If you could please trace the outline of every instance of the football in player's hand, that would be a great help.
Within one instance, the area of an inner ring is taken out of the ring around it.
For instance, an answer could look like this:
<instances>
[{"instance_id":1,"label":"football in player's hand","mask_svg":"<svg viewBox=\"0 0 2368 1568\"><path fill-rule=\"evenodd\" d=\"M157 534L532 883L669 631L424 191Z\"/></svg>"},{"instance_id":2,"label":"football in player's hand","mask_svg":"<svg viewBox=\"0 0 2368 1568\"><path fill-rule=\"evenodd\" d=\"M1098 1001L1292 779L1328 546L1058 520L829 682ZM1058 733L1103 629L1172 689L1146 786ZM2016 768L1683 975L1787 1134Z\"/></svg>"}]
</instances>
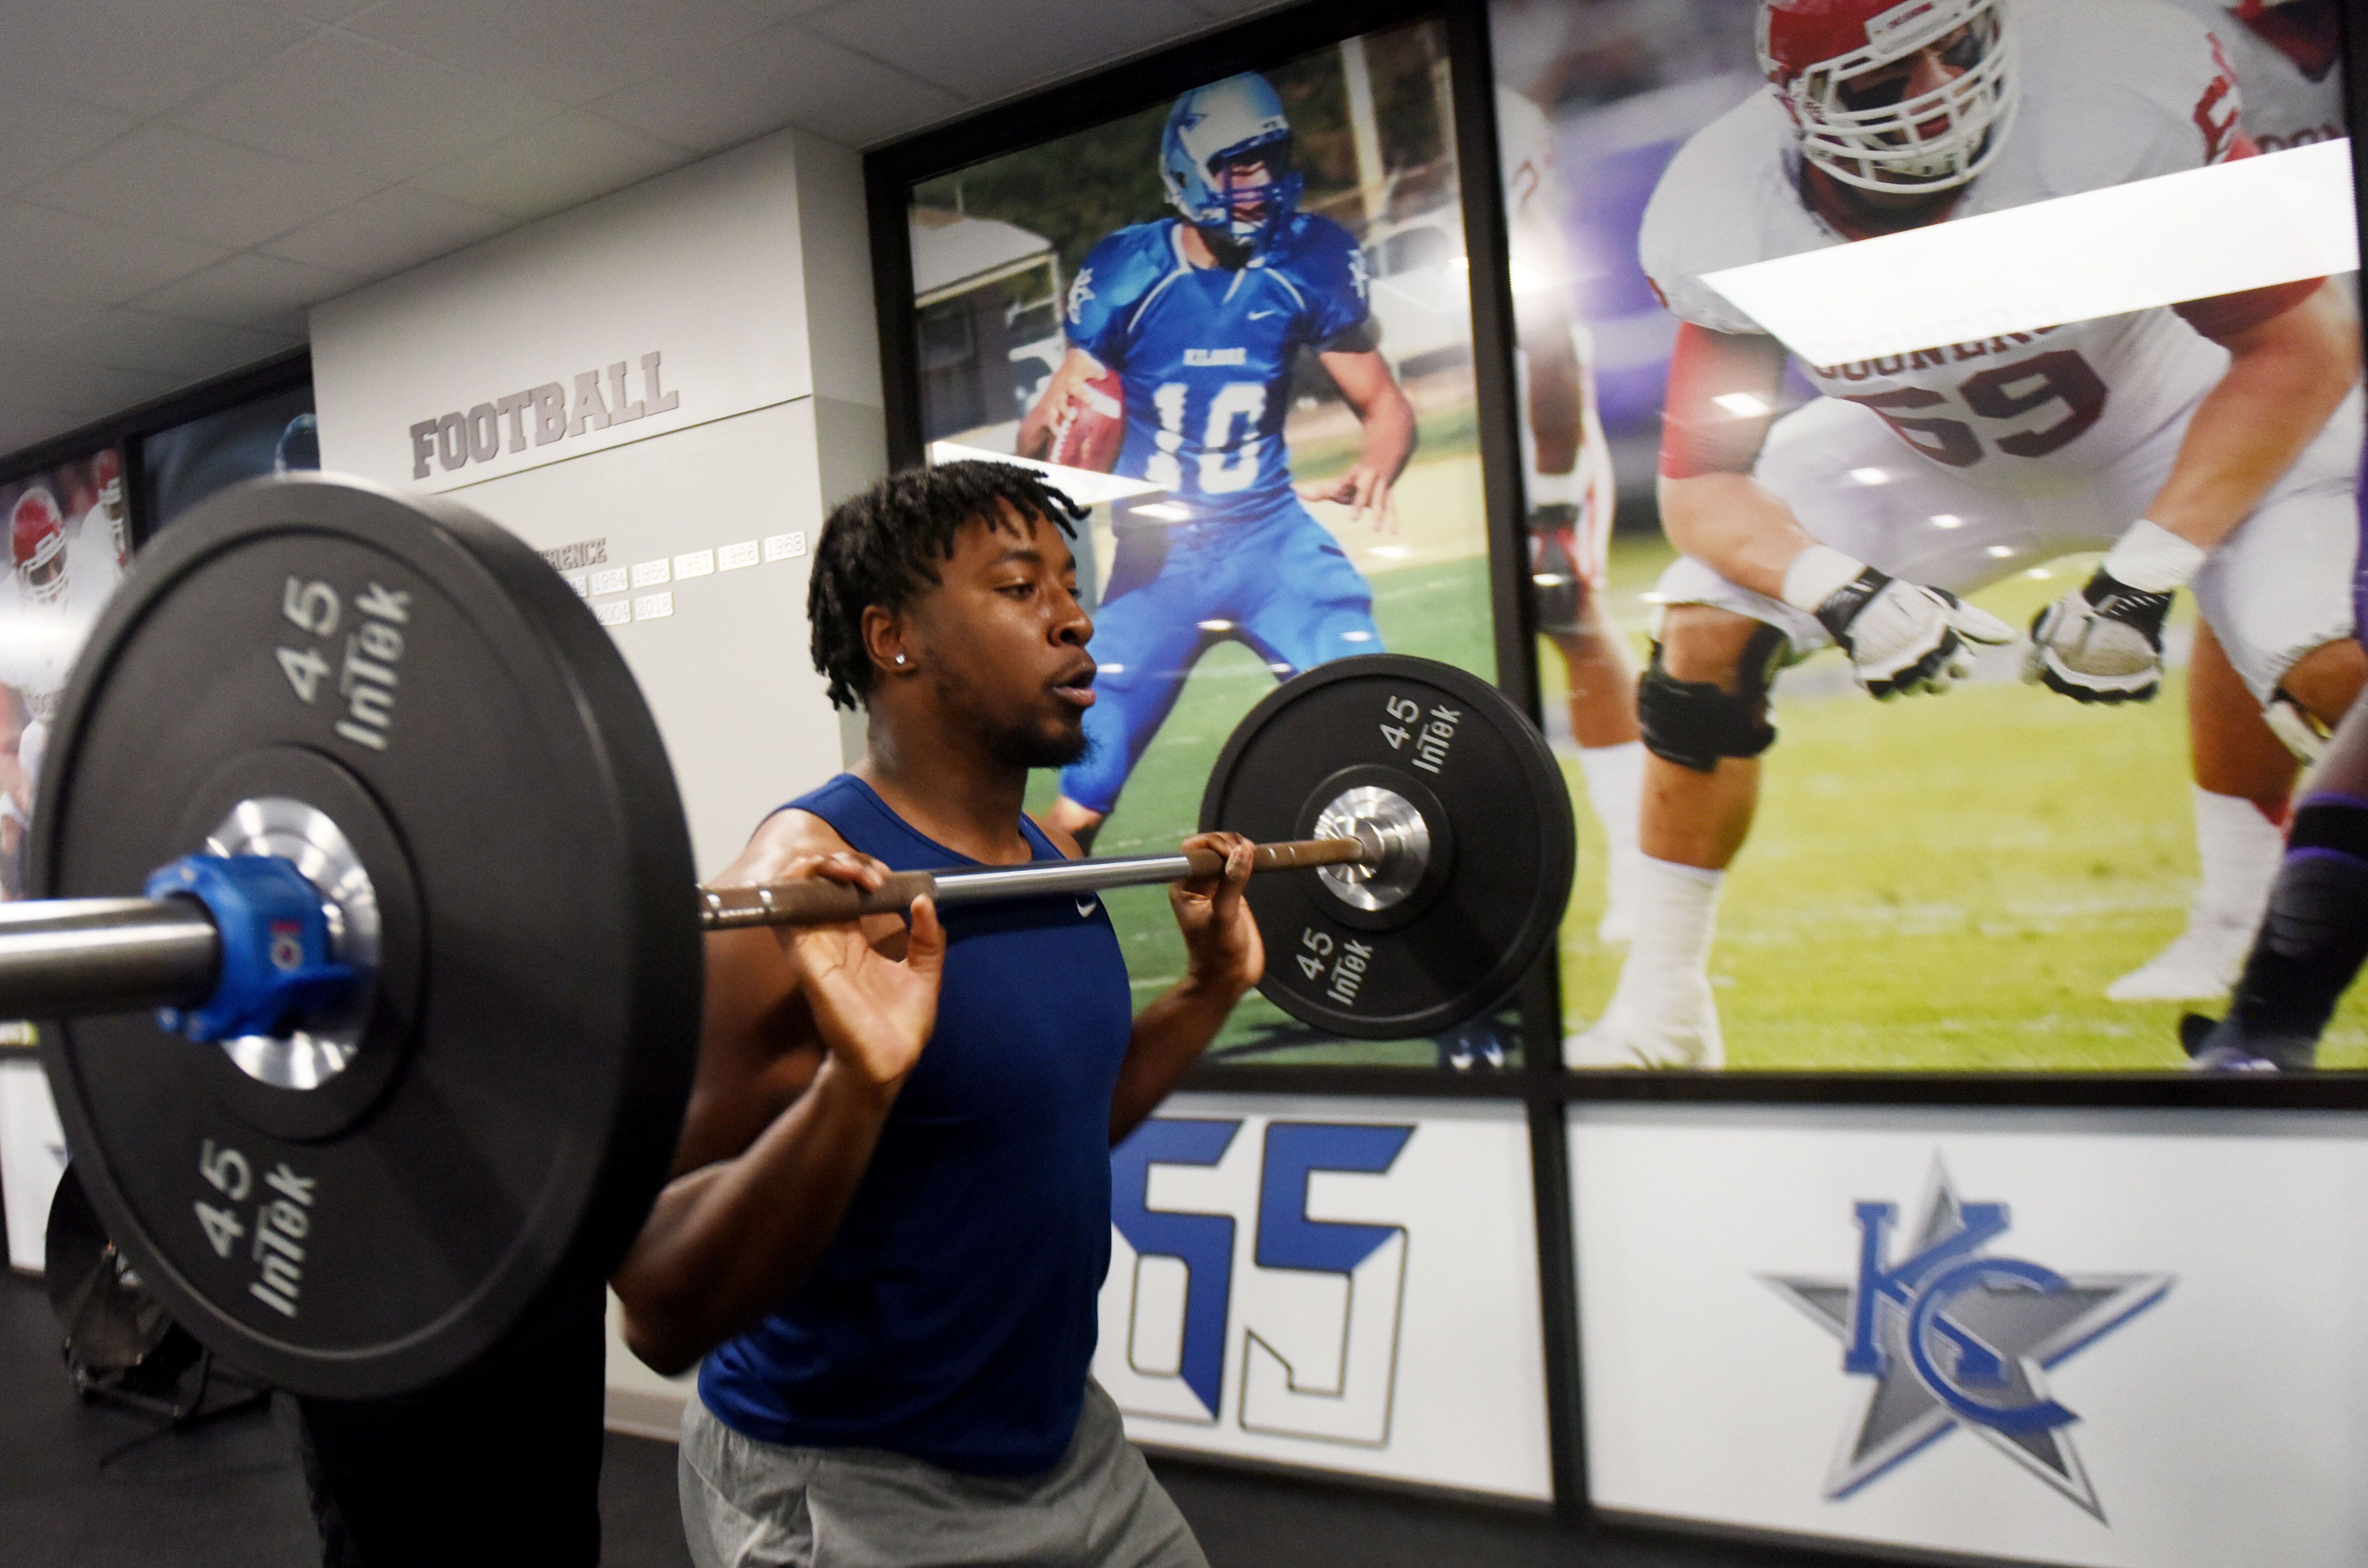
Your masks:
<instances>
[{"instance_id":1,"label":"football in player's hand","mask_svg":"<svg viewBox=\"0 0 2368 1568\"><path fill-rule=\"evenodd\" d=\"M1121 384L1117 371L1105 371L1076 386L1066 404L1053 419L1047 460L1062 466L1107 472L1114 466L1123 442L1124 429Z\"/></svg>"}]
</instances>

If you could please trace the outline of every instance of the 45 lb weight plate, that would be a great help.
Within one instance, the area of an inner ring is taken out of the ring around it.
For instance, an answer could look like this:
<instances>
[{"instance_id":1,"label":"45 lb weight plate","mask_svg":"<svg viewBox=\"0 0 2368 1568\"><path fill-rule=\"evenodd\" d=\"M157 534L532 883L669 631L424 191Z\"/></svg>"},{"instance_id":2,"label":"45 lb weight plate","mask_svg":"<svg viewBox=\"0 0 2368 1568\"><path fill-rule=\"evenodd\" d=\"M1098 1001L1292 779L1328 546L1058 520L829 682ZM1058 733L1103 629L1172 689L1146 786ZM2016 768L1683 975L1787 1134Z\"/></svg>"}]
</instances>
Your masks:
<instances>
[{"instance_id":1,"label":"45 lb weight plate","mask_svg":"<svg viewBox=\"0 0 2368 1568\"><path fill-rule=\"evenodd\" d=\"M351 1013L296 1040L196 1044L139 1013L44 1024L46 1061L79 1171L106 1228L174 1317L246 1369L298 1393L357 1399L419 1389L479 1359L559 1290L597 1290L629 1244L667 1167L683 1115L699 1022L700 949L688 830L654 722L606 631L524 543L462 509L337 483L279 481L229 490L165 532L142 558L96 626L63 700L32 836L37 897L135 893L154 869L209 845L290 855L324 889L364 982Z\"/></svg>"},{"instance_id":2,"label":"45 lb weight plate","mask_svg":"<svg viewBox=\"0 0 2368 1568\"><path fill-rule=\"evenodd\" d=\"M1200 813L1201 830L1232 830L1261 841L1350 831L1360 823L1395 847L1381 868L1252 880L1247 896L1267 943L1264 994L1293 1017L1331 1033L1357 1039L1411 1039L1449 1028L1496 1005L1554 939L1571 889L1577 851L1571 805L1561 770L1534 725L1493 687L1454 665L1380 653L1337 661L1298 676L1271 693L1244 719L1216 762Z\"/></svg>"}]
</instances>

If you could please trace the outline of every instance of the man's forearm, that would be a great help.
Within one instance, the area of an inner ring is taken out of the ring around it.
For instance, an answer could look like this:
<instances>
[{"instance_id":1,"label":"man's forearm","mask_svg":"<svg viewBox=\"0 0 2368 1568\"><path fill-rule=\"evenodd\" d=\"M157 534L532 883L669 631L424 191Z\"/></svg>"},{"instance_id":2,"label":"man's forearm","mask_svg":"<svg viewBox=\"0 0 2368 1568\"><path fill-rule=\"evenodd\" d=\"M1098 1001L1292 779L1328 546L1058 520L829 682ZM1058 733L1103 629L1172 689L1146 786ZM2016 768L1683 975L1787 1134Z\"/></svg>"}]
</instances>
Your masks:
<instances>
[{"instance_id":1,"label":"man's forearm","mask_svg":"<svg viewBox=\"0 0 2368 1568\"><path fill-rule=\"evenodd\" d=\"M1139 1125L1172 1091L1213 1039L1245 992L1229 986L1215 986L1189 977L1144 1008L1137 1017L1112 1099L1110 1140L1114 1145Z\"/></svg>"},{"instance_id":2,"label":"man's forearm","mask_svg":"<svg viewBox=\"0 0 2368 1568\"><path fill-rule=\"evenodd\" d=\"M2169 477L2146 511L2146 518L2202 549L2211 551L2234 531L2317 435L2358 379L2358 362L2343 312L2316 299L2271 323L2234 349L2228 369L2192 417Z\"/></svg>"},{"instance_id":3,"label":"man's forearm","mask_svg":"<svg viewBox=\"0 0 2368 1568\"><path fill-rule=\"evenodd\" d=\"M1658 482L1664 529L1677 551L1708 566L1738 585L1770 597L1782 597L1786 571L1813 541L1782 501L1745 473L1713 472Z\"/></svg>"},{"instance_id":4,"label":"man's forearm","mask_svg":"<svg viewBox=\"0 0 2368 1568\"><path fill-rule=\"evenodd\" d=\"M1417 423L1410 402L1394 381L1359 411L1362 424L1362 460L1366 466L1394 480L1404 469L1416 445Z\"/></svg>"},{"instance_id":5,"label":"man's forearm","mask_svg":"<svg viewBox=\"0 0 2368 1568\"><path fill-rule=\"evenodd\" d=\"M686 1369L716 1345L754 1323L803 1282L835 1235L868 1166L894 1092L871 1087L830 1058L807 1090L740 1155L686 1174L666 1186L613 1283L626 1309L626 1339L636 1355L659 1371L670 1374Z\"/></svg>"}]
</instances>

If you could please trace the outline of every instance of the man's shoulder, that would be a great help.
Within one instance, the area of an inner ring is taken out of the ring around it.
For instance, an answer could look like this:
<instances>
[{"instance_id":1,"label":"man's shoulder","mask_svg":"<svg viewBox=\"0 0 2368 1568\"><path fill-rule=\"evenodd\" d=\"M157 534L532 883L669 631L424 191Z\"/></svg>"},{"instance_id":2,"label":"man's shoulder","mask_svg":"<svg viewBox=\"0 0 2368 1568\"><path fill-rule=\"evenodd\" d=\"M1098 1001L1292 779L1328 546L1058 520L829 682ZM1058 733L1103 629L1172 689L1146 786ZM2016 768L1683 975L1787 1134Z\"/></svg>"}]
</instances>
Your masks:
<instances>
[{"instance_id":1,"label":"man's shoulder","mask_svg":"<svg viewBox=\"0 0 2368 1568\"><path fill-rule=\"evenodd\" d=\"M1757 331L1757 325L1700 281L1703 274L1807 250L1829 241L1805 210L1792 182L1789 155L1795 138L1782 108L1769 93L1759 90L1691 137L1668 166L1648 202L1639 233L1639 259L1647 277L1672 310L1685 319L1724 332Z\"/></svg>"},{"instance_id":2,"label":"man's shoulder","mask_svg":"<svg viewBox=\"0 0 2368 1568\"><path fill-rule=\"evenodd\" d=\"M1304 292L1320 297L1353 294L1360 302L1365 295L1367 275L1363 249L1356 238L1340 223L1319 214L1296 213L1264 266L1285 278Z\"/></svg>"},{"instance_id":3,"label":"man's shoulder","mask_svg":"<svg viewBox=\"0 0 2368 1568\"><path fill-rule=\"evenodd\" d=\"M764 846L792 854L828 854L853 847L831 823L804 802L823 803L814 798L823 792L818 790L779 808L763 820L751 836L750 847Z\"/></svg>"},{"instance_id":4,"label":"man's shoulder","mask_svg":"<svg viewBox=\"0 0 2368 1568\"><path fill-rule=\"evenodd\" d=\"M1065 302L1065 319L1073 332L1082 328L1096 332L1114 315L1143 297L1177 266L1171 221L1163 219L1114 230L1092 247L1071 278Z\"/></svg>"},{"instance_id":5,"label":"man's shoulder","mask_svg":"<svg viewBox=\"0 0 2368 1568\"><path fill-rule=\"evenodd\" d=\"M2197 167L2227 156L2238 124L2241 95L2214 35L2198 19L2164 0L2085 0L2078 6L2035 6L2026 11L2022 57L2027 62L2021 120L2009 133L2023 146L2025 157L2008 159L2000 170L2027 164L2036 182L2032 189L2011 193L2015 202L2072 194Z\"/></svg>"}]
</instances>

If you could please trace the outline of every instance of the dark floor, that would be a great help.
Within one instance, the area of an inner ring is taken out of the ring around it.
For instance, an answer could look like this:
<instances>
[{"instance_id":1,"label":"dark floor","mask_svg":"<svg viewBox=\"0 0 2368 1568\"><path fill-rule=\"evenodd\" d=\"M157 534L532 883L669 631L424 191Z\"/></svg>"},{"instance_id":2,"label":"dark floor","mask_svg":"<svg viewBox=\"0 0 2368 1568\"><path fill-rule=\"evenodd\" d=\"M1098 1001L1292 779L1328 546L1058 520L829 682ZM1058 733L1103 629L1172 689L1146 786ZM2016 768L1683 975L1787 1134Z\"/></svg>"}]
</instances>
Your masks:
<instances>
[{"instance_id":1,"label":"dark floor","mask_svg":"<svg viewBox=\"0 0 2368 1568\"><path fill-rule=\"evenodd\" d=\"M77 1399L60 1364L57 1329L40 1283L0 1273L0 1561L14 1568L292 1568L319 1562L319 1547L292 1449L292 1417L285 1400L234 1415L196 1431L140 1440L153 1427L143 1418ZM1161 1463L1159 1472L1201 1540L1213 1568L1823 1568L1829 1560L1634 1536L1584 1540L1531 1516L1190 1465ZM673 1447L611 1434L601 1488L606 1562L620 1568L688 1568L676 1512Z\"/></svg>"}]
</instances>

